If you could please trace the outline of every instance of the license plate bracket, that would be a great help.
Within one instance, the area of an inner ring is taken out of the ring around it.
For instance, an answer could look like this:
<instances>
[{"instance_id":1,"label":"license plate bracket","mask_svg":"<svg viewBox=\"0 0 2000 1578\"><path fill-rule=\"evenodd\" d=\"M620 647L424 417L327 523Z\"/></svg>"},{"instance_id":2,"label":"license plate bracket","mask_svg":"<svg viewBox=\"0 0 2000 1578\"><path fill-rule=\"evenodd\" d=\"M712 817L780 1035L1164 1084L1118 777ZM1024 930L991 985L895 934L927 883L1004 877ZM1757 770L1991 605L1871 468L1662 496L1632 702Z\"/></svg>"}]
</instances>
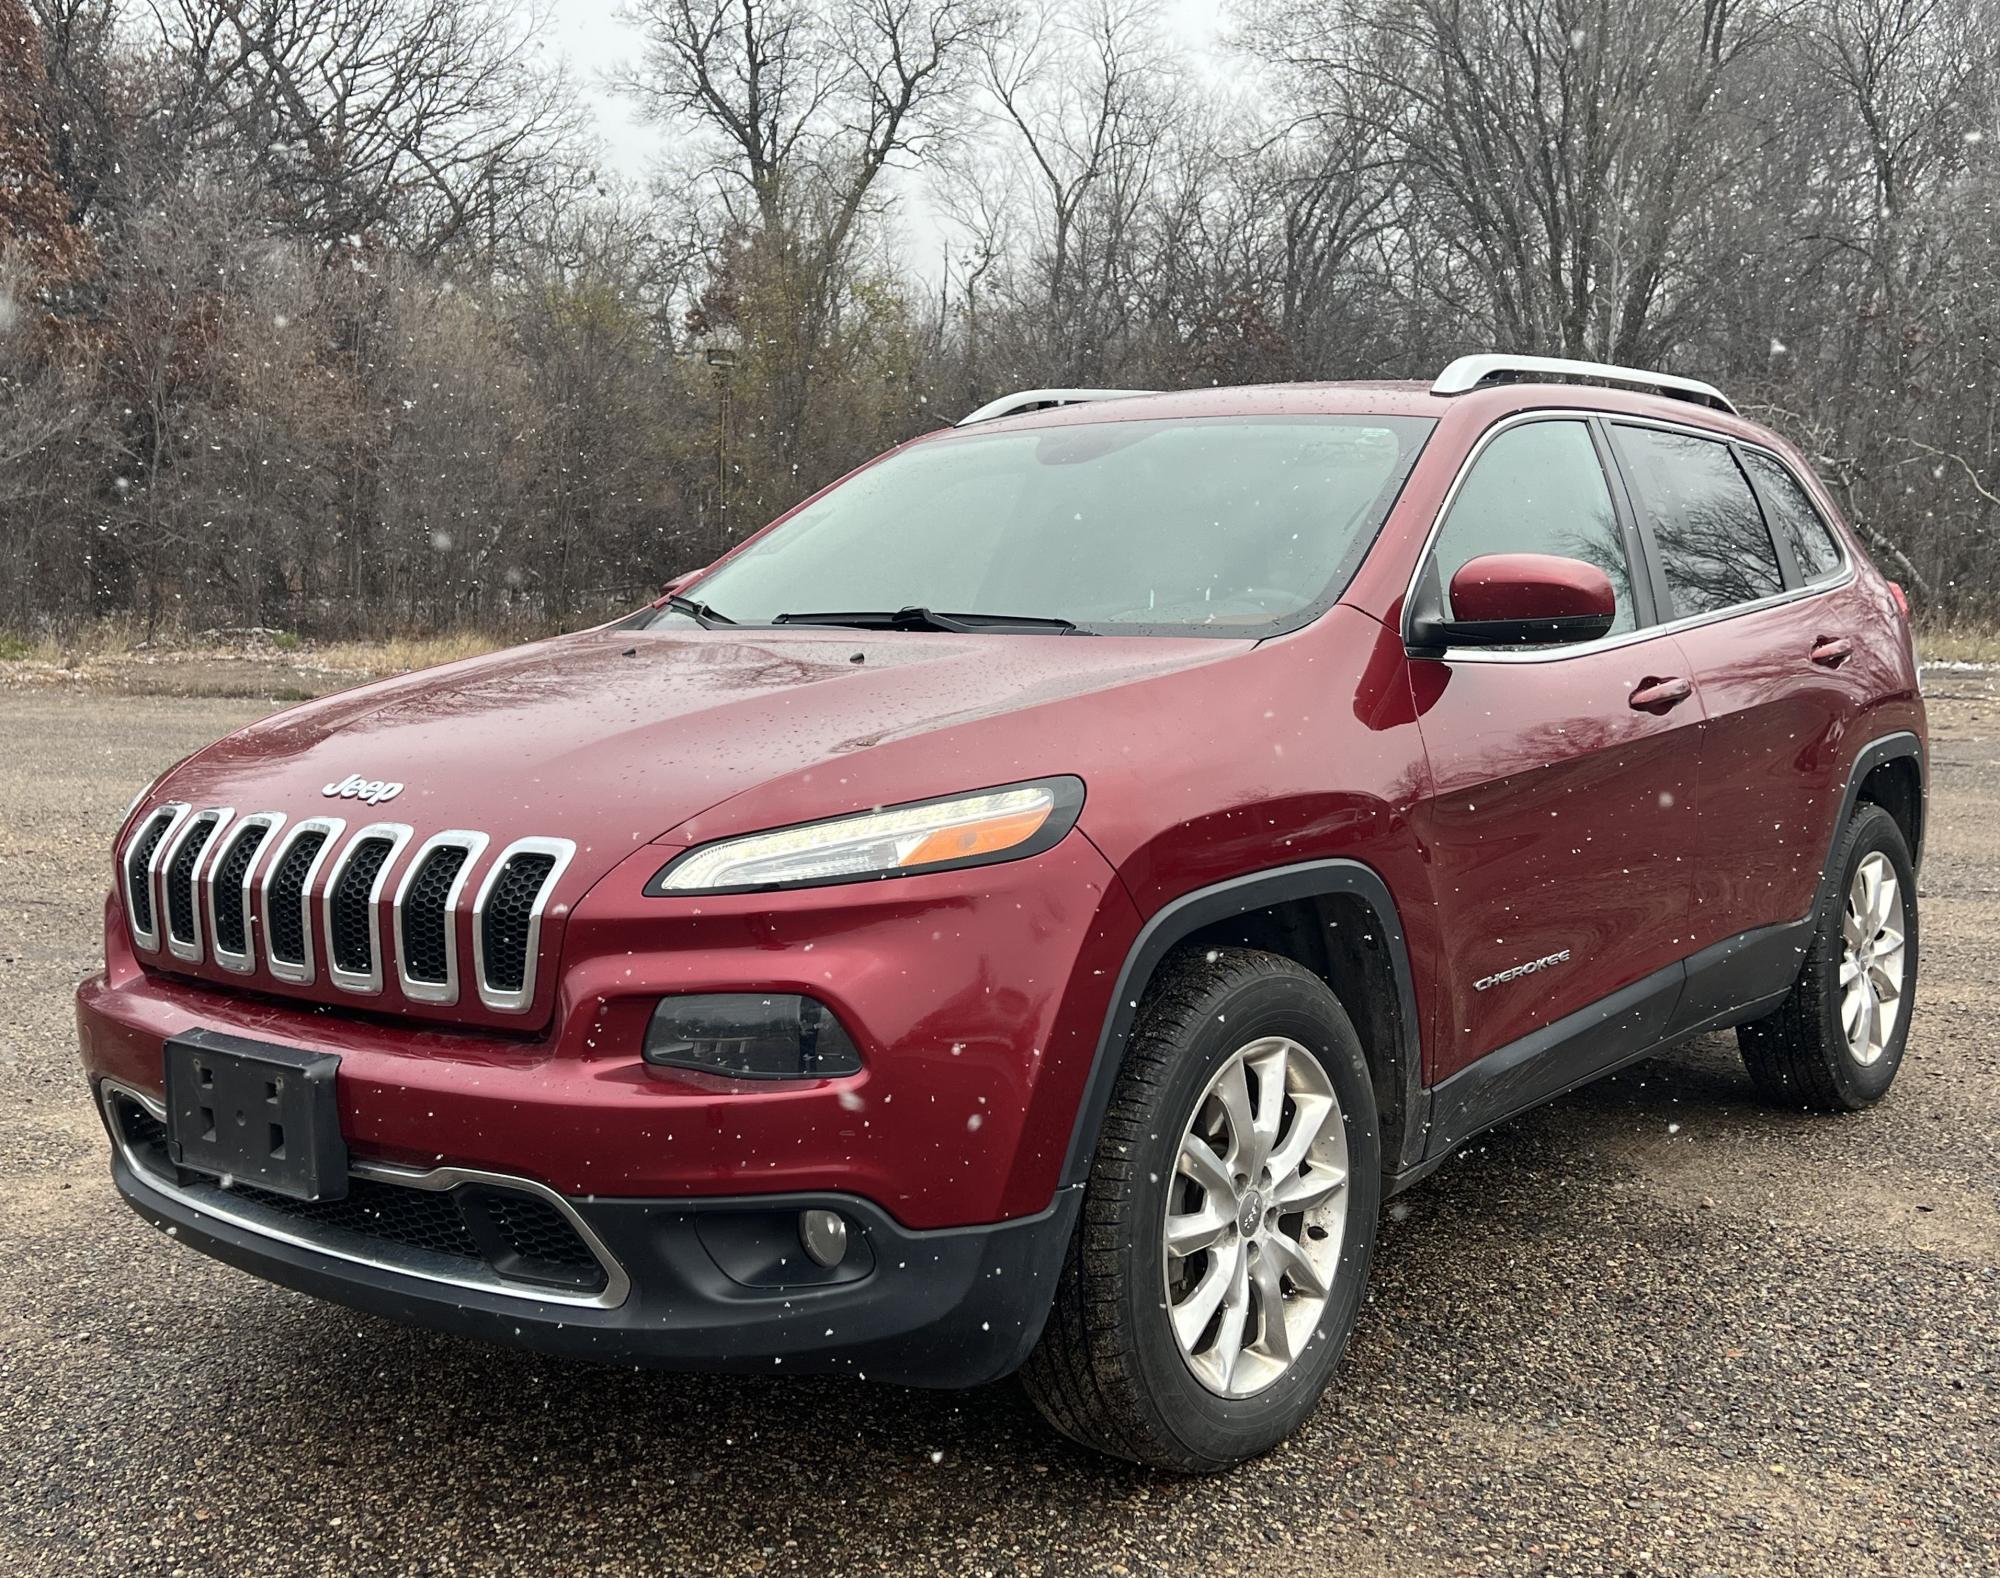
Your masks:
<instances>
[{"instance_id":1,"label":"license plate bracket","mask_svg":"<svg viewBox=\"0 0 2000 1578\"><path fill-rule=\"evenodd\" d=\"M168 1039L165 1046L168 1152L175 1165L305 1201L339 1200L347 1194L348 1156L339 1126L335 1089L338 1055L273 1045L206 1030L194 1030Z\"/></svg>"}]
</instances>

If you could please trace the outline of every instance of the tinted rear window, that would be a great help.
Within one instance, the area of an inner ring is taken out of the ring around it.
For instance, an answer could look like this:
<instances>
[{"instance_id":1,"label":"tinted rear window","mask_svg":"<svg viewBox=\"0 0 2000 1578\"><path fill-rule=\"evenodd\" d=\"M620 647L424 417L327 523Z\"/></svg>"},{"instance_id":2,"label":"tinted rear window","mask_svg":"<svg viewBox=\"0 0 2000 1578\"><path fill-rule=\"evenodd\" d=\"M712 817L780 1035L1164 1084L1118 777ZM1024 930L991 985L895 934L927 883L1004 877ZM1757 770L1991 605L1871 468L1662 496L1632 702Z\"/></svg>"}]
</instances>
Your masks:
<instances>
[{"instance_id":1,"label":"tinted rear window","mask_svg":"<svg viewBox=\"0 0 2000 1578\"><path fill-rule=\"evenodd\" d=\"M1785 584L1777 553L1748 480L1726 444L1668 430L1617 426L1616 442L1652 524L1676 618L1684 618L1714 612L1782 592Z\"/></svg>"},{"instance_id":2,"label":"tinted rear window","mask_svg":"<svg viewBox=\"0 0 2000 1578\"><path fill-rule=\"evenodd\" d=\"M1801 576L1808 582L1831 574L1841 567L1842 557L1835 538L1801 484L1783 464L1771 456L1754 451L1744 451L1744 457L1757 482L1779 535L1789 542Z\"/></svg>"}]
</instances>

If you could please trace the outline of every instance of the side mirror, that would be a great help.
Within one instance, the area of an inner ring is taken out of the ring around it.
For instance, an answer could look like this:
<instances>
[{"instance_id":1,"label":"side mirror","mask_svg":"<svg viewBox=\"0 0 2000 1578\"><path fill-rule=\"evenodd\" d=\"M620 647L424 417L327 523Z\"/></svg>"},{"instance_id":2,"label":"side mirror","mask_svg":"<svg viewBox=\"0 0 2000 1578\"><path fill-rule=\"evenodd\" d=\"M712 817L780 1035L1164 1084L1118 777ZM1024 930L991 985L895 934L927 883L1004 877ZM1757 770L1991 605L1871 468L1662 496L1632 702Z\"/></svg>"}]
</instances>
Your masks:
<instances>
[{"instance_id":1,"label":"side mirror","mask_svg":"<svg viewBox=\"0 0 2000 1578\"><path fill-rule=\"evenodd\" d=\"M661 598L681 591L705 572L706 567L684 572L662 584L660 594Z\"/></svg>"},{"instance_id":2,"label":"side mirror","mask_svg":"<svg viewBox=\"0 0 2000 1578\"><path fill-rule=\"evenodd\" d=\"M1483 647L1577 642L1602 638L1616 619L1616 597L1608 574L1585 561L1552 555L1524 553L1485 555L1469 560L1452 576L1449 618L1444 614L1434 566L1419 589L1410 624L1409 650L1414 654L1436 656L1450 646Z\"/></svg>"}]
</instances>

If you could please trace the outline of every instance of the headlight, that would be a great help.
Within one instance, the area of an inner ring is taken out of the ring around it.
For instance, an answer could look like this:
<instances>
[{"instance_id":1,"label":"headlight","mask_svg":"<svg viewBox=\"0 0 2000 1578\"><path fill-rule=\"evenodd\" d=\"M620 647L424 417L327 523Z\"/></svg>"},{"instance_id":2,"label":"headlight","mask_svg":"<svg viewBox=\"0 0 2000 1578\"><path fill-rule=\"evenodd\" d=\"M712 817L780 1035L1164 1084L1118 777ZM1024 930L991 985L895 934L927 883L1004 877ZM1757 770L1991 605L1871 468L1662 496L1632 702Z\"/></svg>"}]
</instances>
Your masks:
<instances>
[{"instance_id":1,"label":"headlight","mask_svg":"<svg viewBox=\"0 0 2000 1578\"><path fill-rule=\"evenodd\" d=\"M905 805L716 842L681 854L653 877L646 890L653 895L701 892L736 892L858 881L961 868L1026 857L1052 847L1073 827L1084 800L1084 785L1074 777L1060 777Z\"/></svg>"}]
</instances>

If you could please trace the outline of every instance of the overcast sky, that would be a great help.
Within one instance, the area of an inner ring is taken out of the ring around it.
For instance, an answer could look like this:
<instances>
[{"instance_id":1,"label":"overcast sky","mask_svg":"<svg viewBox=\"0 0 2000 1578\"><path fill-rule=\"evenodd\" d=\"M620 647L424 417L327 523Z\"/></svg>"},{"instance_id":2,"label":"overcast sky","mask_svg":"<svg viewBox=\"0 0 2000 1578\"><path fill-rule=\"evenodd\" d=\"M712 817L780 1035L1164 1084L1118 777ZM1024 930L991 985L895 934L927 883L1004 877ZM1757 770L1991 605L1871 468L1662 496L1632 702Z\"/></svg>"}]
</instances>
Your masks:
<instances>
[{"instance_id":1,"label":"overcast sky","mask_svg":"<svg viewBox=\"0 0 2000 1578\"><path fill-rule=\"evenodd\" d=\"M644 179L664 145L665 129L642 122L631 103L608 90L607 78L638 63L642 47L636 31L620 19L625 0L559 0L550 19L556 43L568 57L574 77L591 101L612 170L637 182ZM1232 74L1224 44L1220 0L1165 0L1164 15L1169 29L1198 71L1210 78ZM919 181L904 180L895 188L896 228L903 238L908 264L928 277L936 277L945 232Z\"/></svg>"}]
</instances>

